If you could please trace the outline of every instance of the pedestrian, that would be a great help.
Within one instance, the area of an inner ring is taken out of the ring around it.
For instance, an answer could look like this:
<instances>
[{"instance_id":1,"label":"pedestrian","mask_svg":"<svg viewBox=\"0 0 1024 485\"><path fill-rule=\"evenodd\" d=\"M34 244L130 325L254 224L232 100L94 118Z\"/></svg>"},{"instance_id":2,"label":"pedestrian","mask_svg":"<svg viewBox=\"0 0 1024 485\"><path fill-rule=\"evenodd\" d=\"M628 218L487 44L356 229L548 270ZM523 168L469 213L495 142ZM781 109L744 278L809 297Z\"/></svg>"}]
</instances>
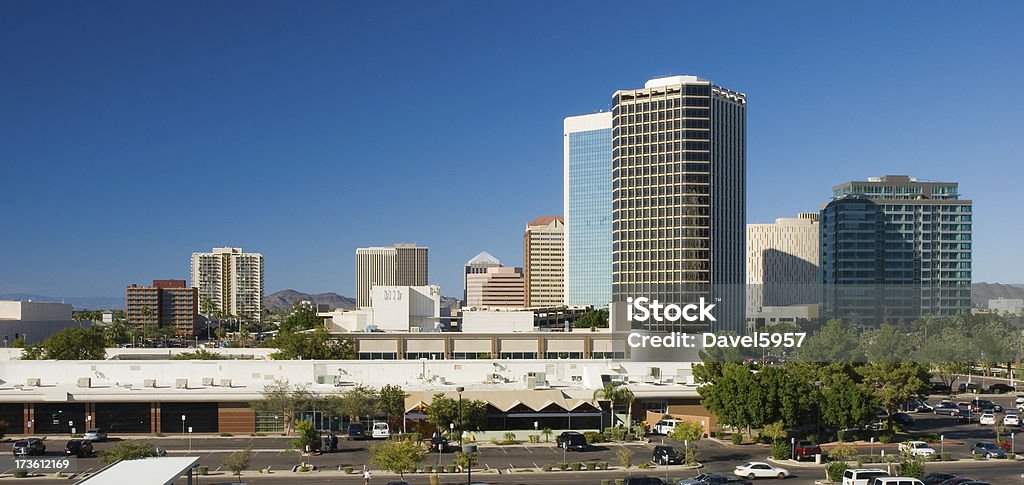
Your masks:
<instances>
[{"instance_id":1,"label":"pedestrian","mask_svg":"<svg viewBox=\"0 0 1024 485\"><path fill-rule=\"evenodd\" d=\"M369 470L364 467L363 480L364 478L364 485L369 485L371 477Z\"/></svg>"}]
</instances>

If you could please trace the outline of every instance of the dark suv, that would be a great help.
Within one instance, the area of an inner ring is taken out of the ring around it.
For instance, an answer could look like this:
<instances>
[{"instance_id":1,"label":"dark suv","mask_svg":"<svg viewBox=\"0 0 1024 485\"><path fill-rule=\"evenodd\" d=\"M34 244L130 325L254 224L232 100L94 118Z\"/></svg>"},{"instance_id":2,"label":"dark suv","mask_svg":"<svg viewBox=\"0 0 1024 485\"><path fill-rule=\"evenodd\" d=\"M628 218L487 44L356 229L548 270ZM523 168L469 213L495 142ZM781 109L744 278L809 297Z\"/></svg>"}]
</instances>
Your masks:
<instances>
[{"instance_id":1,"label":"dark suv","mask_svg":"<svg viewBox=\"0 0 1024 485\"><path fill-rule=\"evenodd\" d=\"M30 438L28 439L16 441L13 446L13 454L17 456L36 455L45 455L46 447L42 440L37 438Z\"/></svg>"},{"instance_id":2,"label":"dark suv","mask_svg":"<svg viewBox=\"0 0 1024 485\"><path fill-rule=\"evenodd\" d=\"M665 445L657 445L653 451L652 462L659 465L680 464L682 463L682 457L673 447Z\"/></svg>"},{"instance_id":3,"label":"dark suv","mask_svg":"<svg viewBox=\"0 0 1024 485\"><path fill-rule=\"evenodd\" d=\"M351 423L347 429L347 440L361 440L366 439L366 428L364 424L360 423Z\"/></svg>"},{"instance_id":4,"label":"dark suv","mask_svg":"<svg viewBox=\"0 0 1024 485\"><path fill-rule=\"evenodd\" d=\"M65 447L65 455L73 455L82 458L92 456L94 452L92 443L90 440L78 439L73 439L68 441Z\"/></svg>"},{"instance_id":5,"label":"dark suv","mask_svg":"<svg viewBox=\"0 0 1024 485\"><path fill-rule=\"evenodd\" d=\"M633 476L626 479L623 485L669 485L661 479L656 477L646 476Z\"/></svg>"},{"instance_id":6,"label":"dark suv","mask_svg":"<svg viewBox=\"0 0 1024 485\"><path fill-rule=\"evenodd\" d=\"M588 446L585 436L578 432L567 431L560 434L559 435L556 440L557 445L568 450L586 450Z\"/></svg>"}]
</instances>

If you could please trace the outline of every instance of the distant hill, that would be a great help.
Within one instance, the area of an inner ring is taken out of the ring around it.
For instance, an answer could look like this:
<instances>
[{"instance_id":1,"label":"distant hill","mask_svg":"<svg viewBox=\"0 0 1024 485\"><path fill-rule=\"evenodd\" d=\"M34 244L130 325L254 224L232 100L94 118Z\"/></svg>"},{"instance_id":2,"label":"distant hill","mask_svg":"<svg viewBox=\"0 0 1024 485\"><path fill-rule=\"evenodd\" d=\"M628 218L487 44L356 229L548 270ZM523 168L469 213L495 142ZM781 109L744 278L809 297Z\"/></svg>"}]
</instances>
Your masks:
<instances>
[{"instance_id":1,"label":"distant hill","mask_svg":"<svg viewBox=\"0 0 1024 485\"><path fill-rule=\"evenodd\" d=\"M0 294L0 300L32 301L37 302L44 302L67 303L72 305L74 310L123 310L125 306L125 297L55 297L40 295L12 293L13 294Z\"/></svg>"},{"instance_id":2,"label":"distant hill","mask_svg":"<svg viewBox=\"0 0 1024 485\"><path fill-rule=\"evenodd\" d=\"M311 301L319 305L326 305L332 309L352 310L356 308L356 299L333 293L309 294L290 289L285 289L263 297L264 307L271 311L289 311L296 301ZM461 308L461 302L458 298L441 296L441 308Z\"/></svg>"},{"instance_id":3,"label":"distant hill","mask_svg":"<svg viewBox=\"0 0 1024 485\"><path fill-rule=\"evenodd\" d=\"M354 299L333 293L307 294L290 289L286 289L264 296L263 301L265 308L271 311L285 311L290 310L295 302L300 301L311 301L319 305L326 305L332 309L339 309L350 310L356 308L356 303Z\"/></svg>"},{"instance_id":4,"label":"distant hill","mask_svg":"<svg viewBox=\"0 0 1024 485\"><path fill-rule=\"evenodd\" d=\"M1024 299L1024 285L1018 284L984 283L972 283L972 306L986 308L989 300L1001 298L1016 299Z\"/></svg>"}]
</instances>

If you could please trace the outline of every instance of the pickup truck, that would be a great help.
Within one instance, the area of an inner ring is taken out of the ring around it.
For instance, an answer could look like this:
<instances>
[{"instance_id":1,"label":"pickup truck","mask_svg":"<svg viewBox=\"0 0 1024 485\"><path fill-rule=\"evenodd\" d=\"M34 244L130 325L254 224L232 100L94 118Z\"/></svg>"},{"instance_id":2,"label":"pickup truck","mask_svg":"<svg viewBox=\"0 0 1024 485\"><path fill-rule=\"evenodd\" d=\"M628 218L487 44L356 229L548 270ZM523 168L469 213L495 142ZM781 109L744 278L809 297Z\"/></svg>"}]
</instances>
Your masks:
<instances>
[{"instance_id":1,"label":"pickup truck","mask_svg":"<svg viewBox=\"0 0 1024 485\"><path fill-rule=\"evenodd\" d=\"M815 455L822 454L822 451L819 445L807 440L801 440L796 442L795 451L795 456L797 460L814 459Z\"/></svg>"}]
</instances>

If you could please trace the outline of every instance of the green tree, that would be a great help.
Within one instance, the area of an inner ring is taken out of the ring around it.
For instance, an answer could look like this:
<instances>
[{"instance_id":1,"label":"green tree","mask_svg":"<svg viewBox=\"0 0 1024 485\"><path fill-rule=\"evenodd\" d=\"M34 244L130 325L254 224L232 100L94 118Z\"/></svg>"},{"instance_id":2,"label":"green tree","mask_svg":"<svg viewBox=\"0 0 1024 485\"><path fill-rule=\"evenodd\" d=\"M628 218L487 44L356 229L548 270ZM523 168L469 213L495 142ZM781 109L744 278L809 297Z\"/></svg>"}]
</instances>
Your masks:
<instances>
[{"instance_id":1,"label":"green tree","mask_svg":"<svg viewBox=\"0 0 1024 485\"><path fill-rule=\"evenodd\" d=\"M871 391L844 374L837 374L828 379L824 384L820 394L821 398L819 403L821 418L823 422L837 429L844 429L869 423L874 419L877 402Z\"/></svg>"},{"instance_id":2,"label":"green tree","mask_svg":"<svg viewBox=\"0 0 1024 485\"><path fill-rule=\"evenodd\" d=\"M306 407L314 398L305 385L290 385L287 380L276 380L272 383L266 385L262 393L262 400L250 402L250 407L259 413L265 413L282 417L286 434L290 434L293 428L292 424L293 416L297 411Z\"/></svg>"},{"instance_id":3,"label":"green tree","mask_svg":"<svg viewBox=\"0 0 1024 485\"><path fill-rule=\"evenodd\" d=\"M322 327L322 319L317 316L315 305L305 302L297 301L292 304L292 311L280 325L280 332L293 332Z\"/></svg>"},{"instance_id":4,"label":"green tree","mask_svg":"<svg viewBox=\"0 0 1024 485\"><path fill-rule=\"evenodd\" d=\"M378 393L379 399L379 411L388 416L389 422L395 424L399 423L406 410L405 407L405 399L407 395L400 386L388 384L381 388Z\"/></svg>"},{"instance_id":5,"label":"green tree","mask_svg":"<svg viewBox=\"0 0 1024 485\"><path fill-rule=\"evenodd\" d=\"M107 465L125 460L135 460L144 458L157 456L155 447L151 443L129 440L114 444L106 450L99 453L99 460L101 464Z\"/></svg>"},{"instance_id":6,"label":"green tree","mask_svg":"<svg viewBox=\"0 0 1024 485\"><path fill-rule=\"evenodd\" d=\"M419 466L427 457L427 452L424 447L418 445L409 440L389 440L370 447L370 462L384 470L399 473L400 477L404 478L404 473L411 473L416 471Z\"/></svg>"},{"instance_id":7,"label":"green tree","mask_svg":"<svg viewBox=\"0 0 1024 485\"><path fill-rule=\"evenodd\" d=\"M607 308L600 310L594 310L588 311L576 319L573 323L573 328L589 328L593 329L600 328L607 328L609 316Z\"/></svg>"},{"instance_id":8,"label":"green tree","mask_svg":"<svg viewBox=\"0 0 1024 485\"><path fill-rule=\"evenodd\" d=\"M307 446L313 446L319 439L319 433L312 422L308 420L300 420L295 423L296 436L290 442L291 447L299 451L301 454L305 452Z\"/></svg>"},{"instance_id":9,"label":"green tree","mask_svg":"<svg viewBox=\"0 0 1024 485\"><path fill-rule=\"evenodd\" d=\"M546 427L541 430L541 435L545 437L545 442L550 442L550 437L554 434L553 430L549 427Z\"/></svg>"},{"instance_id":10,"label":"green tree","mask_svg":"<svg viewBox=\"0 0 1024 485\"><path fill-rule=\"evenodd\" d=\"M188 352L183 352L172 357L172 360L224 360L226 357L222 354L210 351L206 349L201 348L194 351Z\"/></svg>"},{"instance_id":11,"label":"green tree","mask_svg":"<svg viewBox=\"0 0 1024 485\"><path fill-rule=\"evenodd\" d=\"M274 339L267 342L265 346L278 349L269 356L276 360L351 360L356 358L355 344L351 338L332 338L328 332L322 328L311 331L298 333L286 332L279 333Z\"/></svg>"},{"instance_id":12,"label":"green tree","mask_svg":"<svg viewBox=\"0 0 1024 485\"><path fill-rule=\"evenodd\" d=\"M464 471L469 469L469 468L478 464L478 456L474 453L466 453L458 450L455 454L453 462L459 469Z\"/></svg>"},{"instance_id":13,"label":"green tree","mask_svg":"<svg viewBox=\"0 0 1024 485\"><path fill-rule=\"evenodd\" d=\"M459 403L457 399L451 398L442 393L433 394L431 403L427 407L428 420L435 425L439 431L448 430L450 424L454 424L457 430L468 430L479 429L486 416L487 402L479 400L463 400L460 420Z\"/></svg>"},{"instance_id":14,"label":"green tree","mask_svg":"<svg viewBox=\"0 0 1024 485\"><path fill-rule=\"evenodd\" d=\"M593 399L597 401L608 401L614 428L615 410L616 404L626 404L627 408L627 428L631 423L631 409L634 398L633 393L625 386L619 383L608 383L600 389L595 390L593 394Z\"/></svg>"},{"instance_id":15,"label":"green tree","mask_svg":"<svg viewBox=\"0 0 1024 485\"><path fill-rule=\"evenodd\" d=\"M927 368L915 362L876 362L857 367L857 371L862 377L862 384L874 394L876 401L888 410L892 412L899 410L901 405L924 394L927 390L927 383L930 375Z\"/></svg>"},{"instance_id":16,"label":"green tree","mask_svg":"<svg viewBox=\"0 0 1024 485\"><path fill-rule=\"evenodd\" d=\"M122 319L115 319L114 321L101 327L105 339L110 346L119 346L119 345L131 342L131 335L130 328L126 321Z\"/></svg>"},{"instance_id":17,"label":"green tree","mask_svg":"<svg viewBox=\"0 0 1024 485\"><path fill-rule=\"evenodd\" d=\"M106 358L106 342L104 336L98 329L91 328L68 328L51 335L45 339L40 345L26 347L22 354L22 360L101 360Z\"/></svg>"},{"instance_id":18,"label":"green tree","mask_svg":"<svg viewBox=\"0 0 1024 485\"><path fill-rule=\"evenodd\" d=\"M704 433L703 425L699 422L683 421L676 424L669 436L672 439L676 441L696 441L702 438Z\"/></svg>"},{"instance_id":19,"label":"green tree","mask_svg":"<svg viewBox=\"0 0 1024 485\"><path fill-rule=\"evenodd\" d=\"M859 341L857 335L841 319L831 319L820 330L807 338L802 347L795 352L795 360L805 362L854 362L862 360L859 352Z\"/></svg>"},{"instance_id":20,"label":"green tree","mask_svg":"<svg viewBox=\"0 0 1024 485\"><path fill-rule=\"evenodd\" d=\"M222 465L226 468L231 471L233 475L238 477L238 482L241 483L241 478L242 472L248 468L253 454L252 447L250 446L243 450L236 451L231 454L222 461Z\"/></svg>"},{"instance_id":21,"label":"green tree","mask_svg":"<svg viewBox=\"0 0 1024 485\"><path fill-rule=\"evenodd\" d=\"M367 386L357 385L336 396L328 406L337 414L347 416L353 420L358 420L365 416L369 416L375 414L379 408L380 398L377 390Z\"/></svg>"}]
</instances>

